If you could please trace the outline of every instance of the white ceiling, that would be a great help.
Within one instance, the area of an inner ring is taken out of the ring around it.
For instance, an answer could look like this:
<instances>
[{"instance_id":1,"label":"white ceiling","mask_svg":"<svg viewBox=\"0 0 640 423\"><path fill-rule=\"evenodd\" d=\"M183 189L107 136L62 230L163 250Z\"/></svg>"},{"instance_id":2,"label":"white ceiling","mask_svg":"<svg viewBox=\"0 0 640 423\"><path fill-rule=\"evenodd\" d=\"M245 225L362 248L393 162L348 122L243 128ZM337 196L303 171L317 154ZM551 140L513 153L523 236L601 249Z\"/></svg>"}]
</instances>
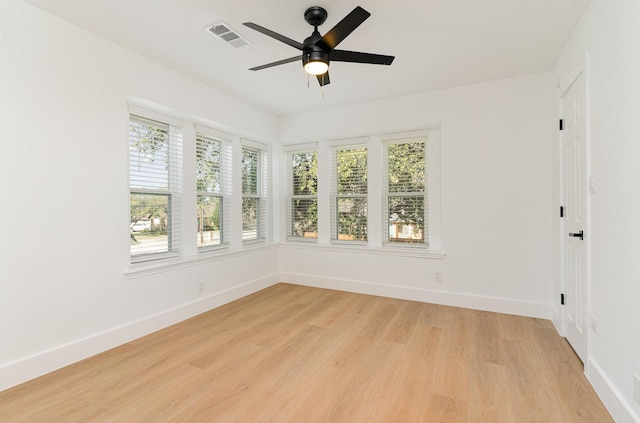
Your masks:
<instances>
[{"instance_id":1,"label":"white ceiling","mask_svg":"<svg viewBox=\"0 0 640 423\"><path fill-rule=\"evenodd\" d=\"M367 101L546 71L551 69L589 0L360 0L348 2L337 0L275 0L269 1L169 0L25 0L32 4L137 52L275 114L280 115ZM372 16L340 44L338 48L397 56L392 66L369 65L335 62L330 64L331 84L322 89L313 78L308 89L306 75L298 62L254 72L248 68L297 55L299 51L242 25L247 20L301 42L314 30L305 21L303 15L307 7L323 6L328 12L328 20L319 29L323 35L358 5L370 12ZM222 20L254 44L236 49L211 36L202 28Z\"/></svg>"}]
</instances>

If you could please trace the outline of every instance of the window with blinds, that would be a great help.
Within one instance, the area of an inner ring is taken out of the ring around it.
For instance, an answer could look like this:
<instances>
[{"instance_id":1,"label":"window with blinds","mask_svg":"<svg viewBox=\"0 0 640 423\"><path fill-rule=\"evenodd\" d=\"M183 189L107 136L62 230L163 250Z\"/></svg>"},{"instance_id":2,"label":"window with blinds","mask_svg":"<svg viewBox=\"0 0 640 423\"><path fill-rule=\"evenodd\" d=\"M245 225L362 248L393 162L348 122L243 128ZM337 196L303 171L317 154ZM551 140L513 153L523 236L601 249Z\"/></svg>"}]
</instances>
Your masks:
<instances>
[{"instance_id":1,"label":"window with blinds","mask_svg":"<svg viewBox=\"0 0 640 423\"><path fill-rule=\"evenodd\" d=\"M287 178L289 189L287 215L288 231L287 235L289 238L302 239L317 239L318 235L318 208L317 185L317 172L318 168L317 155L317 151L299 151L287 153L287 160L289 164Z\"/></svg>"},{"instance_id":2,"label":"window with blinds","mask_svg":"<svg viewBox=\"0 0 640 423\"><path fill-rule=\"evenodd\" d=\"M182 174L182 141L181 128L135 115L130 115L129 124L129 163L130 197L130 253L132 262L151 260L179 253L180 245L180 213Z\"/></svg>"},{"instance_id":3,"label":"window with blinds","mask_svg":"<svg viewBox=\"0 0 640 423\"><path fill-rule=\"evenodd\" d=\"M426 211L427 187L426 174L426 137L419 137L385 142L383 153L383 190L383 218L387 244L411 244L428 245L428 232Z\"/></svg>"},{"instance_id":4,"label":"window with blinds","mask_svg":"<svg viewBox=\"0 0 640 423\"><path fill-rule=\"evenodd\" d=\"M229 142L213 135L205 134L206 128L198 128L196 135L196 177L197 199L197 245L200 252L207 251L228 244L230 196L229 188L231 161L231 148Z\"/></svg>"},{"instance_id":5,"label":"window with blinds","mask_svg":"<svg viewBox=\"0 0 640 423\"><path fill-rule=\"evenodd\" d=\"M368 175L367 148L363 146L342 146L331 149L331 172L332 178L331 189L332 193L331 197L332 213L331 218L332 240L345 241L367 241L367 211Z\"/></svg>"},{"instance_id":6,"label":"window with blinds","mask_svg":"<svg viewBox=\"0 0 640 423\"><path fill-rule=\"evenodd\" d=\"M267 210L268 206L267 197L267 164L268 156L266 150L262 148L259 144L243 140L241 163L242 185L242 239L244 243L267 240Z\"/></svg>"}]
</instances>

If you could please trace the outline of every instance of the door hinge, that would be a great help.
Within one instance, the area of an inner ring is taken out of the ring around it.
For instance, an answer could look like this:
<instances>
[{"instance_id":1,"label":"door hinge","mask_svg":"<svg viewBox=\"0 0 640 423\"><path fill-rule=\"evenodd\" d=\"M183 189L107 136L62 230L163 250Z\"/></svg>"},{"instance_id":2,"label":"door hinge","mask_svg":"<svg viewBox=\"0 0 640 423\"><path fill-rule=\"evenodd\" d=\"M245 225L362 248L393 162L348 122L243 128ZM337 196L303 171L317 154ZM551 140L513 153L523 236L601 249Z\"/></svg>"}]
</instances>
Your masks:
<instances>
[{"instance_id":1,"label":"door hinge","mask_svg":"<svg viewBox=\"0 0 640 423\"><path fill-rule=\"evenodd\" d=\"M565 304L565 297L564 293L561 293L560 298L560 304L563 305Z\"/></svg>"},{"instance_id":2,"label":"door hinge","mask_svg":"<svg viewBox=\"0 0 640 423\"><path fill-rule=\"evenodd\" d=\"M562 206L560 206L560 216L561 218L564 217L564 207Z\"/></svg>"},{"instance_id":3,"label":"door hinge","mask_svg":"<svg viewBox=\"0 0 640 423\"><path fill-rule=\"evenodd\" d=\"M560 119L559 122L559 130L562 131L563 129L563 119Z\"/></svg>"}]
</instances>

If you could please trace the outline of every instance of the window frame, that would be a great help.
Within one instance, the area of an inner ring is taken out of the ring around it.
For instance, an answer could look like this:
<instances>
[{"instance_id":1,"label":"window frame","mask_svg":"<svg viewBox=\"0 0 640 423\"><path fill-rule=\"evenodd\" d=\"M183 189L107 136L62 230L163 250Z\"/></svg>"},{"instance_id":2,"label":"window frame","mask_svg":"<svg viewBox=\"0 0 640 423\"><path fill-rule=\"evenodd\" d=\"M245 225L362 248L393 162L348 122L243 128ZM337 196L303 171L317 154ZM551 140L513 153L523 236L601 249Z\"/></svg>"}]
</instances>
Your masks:
<instances>
[{"instance_id":1,"label":"window frame","mask_svg":"<svg viewBox=\"0 0 640 423\"><path fill-rule=\"evenodd\" d=\"M368 218L369 196L369 168L368 164L369 152L369 148L367 140L359 139L353 140L332 142L330 145L330 181L330 239L331 243L337 243L367 245L369 241L369 225ZM364 185L365 193L340 193L338 187L339 178L338 174L340 166L338 162L339 153L343 151L351 151L354 150L364 150L365 154L366 178ZM339 206L340 200L347 200L345 199L364 200L365 204L365 218L364 216L365 228L364 239L345 239L344 234L340 234L340 217Z\"/></svg>"},{"instance_id":2,"label":"window frame","mask_svg":"<svg viewBox=\"0 0 640 423\"><path fill-rule=\"evenodd\" d=\"M269 215L268 211L269 207L268 196L268 162L269 158L268 149L266 145L245 139L241 139L240 167L242 191L241 207L240 212L242 245L246 245L258 243L265 243L269 238L269 232L270 226L268 222ZM245 150L256 152L255 192L244 192L247 185L245 179ZM248 238L245 234L252 231L245 229L245 200L255 200L257 204L255 237Z\"/></svg>"},{"instance_id":3,"label":"window frame","mask_svg":"<svg viewBox=\"0 0 640 423\"><path fill-rule=\"evenodd\" d=\"M198 253L205 253L211 251L227 248L230 244L231 220L230 212L232 199L231 190L231 180L232 154L231 135L216 130L205 126L196 125L195 140L196 164L196 174L195 178L196 192L196 210L198 214L198 218L200 217L198 211L201 197L220 198L218 225L219 231L219 243L215 244L204 244L200 245L199 239L203 237L201 233L202 223L198 224L196 229L198 238L196 245ZM198 190L198 184L199 178L197 173L199 168L198 160L201 148L201 144L200 139L207 142L217 143L219 147L217 168L218 187L206 191Z\"/></svg>"},{"instance_id":4,"label":"window frame","mask_svg":"<svg viewBox=\"0 0 640 423\"><path fill-rule=\"evenodd\" d=\"M429 152L430 146L430 131L417 131L415 132L395 134L384 137L381 144L382 150L382 182L381 186L382 202L382 225L383 247L388 248L416 248L429 250L431 246L430 231L430 200L429 202L430 168ZM396 192L390 191L389 182L389 147L392 145L409 144L411 143L422 143L424 154L424 166L423 170L424 174L423 189L404 192ZM422 219L423 224L421 241L414 242L408 241L392 241L390 235L389 202L390 198L421 198L423 203L423 207Z\"/></svg>"},{"instance_id":5,"label":"window frame","mask_svg":"<svg viewBox=\"0 0 640 423\"><path fill-rule=\"evenodd\" d=\"M307 144L316 146L318 156L318 241L313 243L307 243L310 248L326 248L328 252L343 248L356 251L433 259L443 259L446 255L442 238L442 199L441 128L439 124L434 124L421 129L381 134L375 134L345 139L325 140ZM388 236L387 203L384 198L385 188L384 149L390 141L404 142L408 138L427 138L425 156L425 183L424 194L420 193L424 203L424 221L427 228L423 243L393 243L385 242ZM332 155L335 148L348 148L359 145L366 146L368 150L367 242L359 242L336 240L332 237L335 214L335 174ZM279 161L280 180L282 184L279 199L281 214L280 224L282 242L296 242L299 240L287 238L287 227L290 221L285 214L289 203L290 183L287 179L289 170L287 153L308 148L305 144L285 144L282 148L283 155Z\"/></svg>"},{"instance_id":6,"label":"window frame","mask_svg":"<svg viewBox=\"0 0 640 423\"><path fill-rule=\"evenodd\" d=\"M129 279L204 262L252 253L255 248L273 247L273 227L280 228L279 223L272 227L273 200L270 196L271 184L271 150L275 147L267 140L256 142L242 138L243 132L221 127L222 132L215 129L218 125L211 120L189 114L134 96L127 96L127 126L131 115L165 124L180 131L172 131L172 141L174 132L180 135L178 144L181 159L173 166L182 173L176 178L172 176L171 210L172 222L172 252L157 252L141 255L133 259L130 246L123 273ZM199 250L197 243L197 181L196 135L204 128L228 143L228 165L225 174L227 181L224 195L223 240L224 245ZM259 214L260 235L254 239L242 241L242 173L240 157L243 145L260 149L258 180L259 193L255 196L260 203ZM127 198L129 234L136 216L131 211L131 192L143 192L133 187L130 181L131 170L127 168ZM144 222L139 222L135 229L140 232L145 225L149 225L145 216ZM123 229L122 243L131 236L124 237L124 214L126 209L122 208ZM130 149L130 141L128 136L126 149ZM122 143L124 156L124 133ZM127 167L131 160L127 157Z\"/></svg>"},{"instance_id":7,"label":"window frame","mask_svg":"<svg viewBox=\"0 0 640 423\"><path fill-rule=\"evenodd\" d=\"M318 223L319 219L318 210L318 158L317 144L310 144L285 147L284 164L285 162L285 172L284 179L286 182L286 194L284 206L286 210L285 217L285 239L289 241L318 242ZM311 154L315 157L316 171L313 177L315 184L315 194L295 194L294 161L293 162L294 155L299 155L302 154ZM316 213L315 222L315 236L300 236L295 234L294 227L295 222L294 201L308 201L315 202Z\"/></svg>"},{"instance_id":8,"label":"window frame","mask_svg":"<svg viewBox=\"0 0 640 423\"><path fill-rule=\"evenodd\" d=\"M142 252L134 255L131 242L137 240L131 227L139 221L132 222L130 217L130 237L129 260L132 265L139 263L165 259L180 256L183 250L182 239L182 225L181 218L183 191L182 181L183 151L182 125L170 117L143 110L131 109L128 115L129 134L128 139L129 152L128 159L129 191L129 198L128 205L131 218L132 200L134 195L163 196L167 198L167 245L166 250L160 251ZM132 154L132 146L140 137L132 137L132 123L136 120L138 125L143 124L157 129L166 128L167 138L162 144L166 144L166 171L167 187L150 187L159 180L150 180L158 169L149 170L155 166L150 165L148 171L139 175L142 179L146 179L148 186L136 186L134 180Z\"/></svg>"}]
</instances>

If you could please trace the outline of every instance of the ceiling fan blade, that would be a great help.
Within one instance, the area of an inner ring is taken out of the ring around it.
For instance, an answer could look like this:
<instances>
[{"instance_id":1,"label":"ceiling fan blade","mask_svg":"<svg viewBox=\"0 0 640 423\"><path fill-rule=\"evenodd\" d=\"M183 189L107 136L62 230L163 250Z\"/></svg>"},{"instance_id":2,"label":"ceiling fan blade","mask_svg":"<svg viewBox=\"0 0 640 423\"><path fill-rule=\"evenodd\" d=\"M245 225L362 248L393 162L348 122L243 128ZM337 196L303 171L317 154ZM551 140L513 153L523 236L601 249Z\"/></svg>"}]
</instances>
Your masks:
<instances>
[{"instance_id":1,"label":"ceiling fan blade","mask_svg":"<svg viewBox=\"0 0 640 423\"><path fill-rule=\"evenodd\" d=\"M390 65L396 57L390 56L360 52L341 50L334 50L330 52L330 60L333 61L349 62L373 64Z\"/></svg>"},{"instance_id":2,"label":"ceiling fan blade","mask_svg":"<svg viewBox=\"0 0 640 423\"><path fill-rule=\"evenodd\" d=\"M301 58L299 55L293 57L274 62L259 66L252 68L248 70L255 71L276 66L301 60Z\"/></svg>"},{"instance_id":3,"label":"ceiling fan blade","mask_svg":"<svg viewBox=\"0 0 640 423\"><path fill-rule=\"evenodd\" d=\"M328 70L326 73L320 75L316 75L318 81L320 86L328 85L330 83L329 72Z\"/></svg>"},{"instance_id":4,"label":"ceiling fan blade","mask_svg":"<svg viewBox=\"0 0 640 423\"><path fill-rule=\"evenodd\" d=\"M320 39L315 44L329 49L333 49L370 16L370 13L358 6L337 24Z\"/></svg>"},{"instance_id":5,"label":"ceiling fan blade","mask_svg":"<svg viewBox=\"0 0 640 423\"><path fill-rule=\"evenodd\" d=\"M299 50L303 50L304 45L294 40L282 35L261 26L251 22L246 22L242 24L261 33L262 33L275 39L291 46Z\"/></svg>"}]
</instances>

